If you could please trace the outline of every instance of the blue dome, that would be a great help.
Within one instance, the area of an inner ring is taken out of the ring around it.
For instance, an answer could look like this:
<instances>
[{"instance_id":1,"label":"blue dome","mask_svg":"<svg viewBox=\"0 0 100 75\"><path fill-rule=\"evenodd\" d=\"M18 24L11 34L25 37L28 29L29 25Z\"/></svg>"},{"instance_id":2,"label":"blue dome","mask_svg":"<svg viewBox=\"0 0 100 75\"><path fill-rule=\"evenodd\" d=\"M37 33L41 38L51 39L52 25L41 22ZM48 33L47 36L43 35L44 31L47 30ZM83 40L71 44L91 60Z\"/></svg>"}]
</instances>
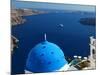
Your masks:
<instances>
[{"instance_id":1,"label":"blue dome","mask_svg":"<svg viewBox=\"0 0 100 75\"><path fill-rule=\"evenodd\" d=\"M53 71L58 70L66 64L68 64L68 63L65 58L64 55L64 54L60 48L55 44L47 41L43 41L45 42L42 42L38 44L33 48L32 49L29 53L28 58L26 64L26 70L33 72L49 72Z\"/></svg>"}]
</instances>

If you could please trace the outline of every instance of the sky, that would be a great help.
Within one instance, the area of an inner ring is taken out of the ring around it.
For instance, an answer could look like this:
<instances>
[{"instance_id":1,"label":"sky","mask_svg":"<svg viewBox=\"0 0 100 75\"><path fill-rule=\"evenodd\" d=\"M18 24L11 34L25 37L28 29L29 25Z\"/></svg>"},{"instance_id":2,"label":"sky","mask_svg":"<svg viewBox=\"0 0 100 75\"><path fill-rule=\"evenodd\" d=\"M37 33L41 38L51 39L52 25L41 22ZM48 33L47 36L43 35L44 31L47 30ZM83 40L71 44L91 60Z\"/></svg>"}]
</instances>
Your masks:
<instances>
[{"instance_id":1,"label":"sky","mask_svg":"<svg viewBox=\"0 0 100 75\"><path fill-rule=\"evenodd\" d=\"M96 5L96 0L18 0L21 1L32 1L41 2L45 2L58 3L69 3L78 4L91 5Z\"/></svg>"},{"instance_id":2,"label":"sky","mask_svg":"<svg viewBox=\"0 0 100 75\"><path fill-rule=\"evenodd\" d=\"M63 10L77 10L84 11L95 12L96 6L94 5L87 5L73 4L67 4L59 3L55 3L41 2L36 2L32 1L34 2L28 1L17 1L19 0L15 1L17 0L12 0L13 5L18 8L37 8L41 9L39 8L44 9L50 9Z\"/></svg>"}]
</instances>

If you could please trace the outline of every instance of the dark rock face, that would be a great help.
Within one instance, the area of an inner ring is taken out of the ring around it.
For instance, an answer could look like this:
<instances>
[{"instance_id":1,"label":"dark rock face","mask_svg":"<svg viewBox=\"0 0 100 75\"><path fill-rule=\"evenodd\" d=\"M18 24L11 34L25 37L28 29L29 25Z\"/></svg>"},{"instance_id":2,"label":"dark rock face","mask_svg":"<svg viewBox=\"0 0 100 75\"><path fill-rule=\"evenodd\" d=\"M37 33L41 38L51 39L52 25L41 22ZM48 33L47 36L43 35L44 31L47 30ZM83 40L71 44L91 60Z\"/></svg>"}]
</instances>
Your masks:
<instances>
[{"instance_id":1,"label":"dark rock face","mask_svg":"<svg viewBox=\"0 0 100 75\"><path fill-rule=\"evenodd\" d=\"M18 44L19 40L15 37L12 35L11 38L11 51L14 52L12 51L16 48L18 48Z\"/></svg>"},{"instance_id":2,"label":"dark rock face","mask_svg":"<svg viewBox=\"0 0 100 75\"><path fill-rule=\"evenodd\" d=\"M79 22L83 25L88 25L95 26L96 24L96 18L92 17L90 18L81 18Z\"/></svg>"},{"instance_id":3,"label":"dark rock face","mask_svg":"<svg viewBox=\"0 0 100 75\"><path fill-rule=\"evenodd\" d=\"M25 18L24 20L21 16L15 15L13 16L12 14L11 19L11 23L12 25L16 25L21 24L25 22Z\"/></svg>"}]
</instances>

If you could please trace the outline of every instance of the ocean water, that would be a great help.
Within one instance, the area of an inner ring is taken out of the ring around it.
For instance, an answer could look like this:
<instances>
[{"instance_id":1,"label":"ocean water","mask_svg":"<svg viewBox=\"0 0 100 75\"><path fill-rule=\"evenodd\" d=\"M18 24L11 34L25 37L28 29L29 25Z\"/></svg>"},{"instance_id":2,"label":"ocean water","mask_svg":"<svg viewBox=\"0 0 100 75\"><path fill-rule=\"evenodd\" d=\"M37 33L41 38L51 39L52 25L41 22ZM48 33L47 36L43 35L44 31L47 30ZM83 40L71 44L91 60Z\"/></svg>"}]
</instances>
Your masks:
<instances>
[{"instance_id":1,"label":"ocean water","mask_svg":"<svg viewBox=\"0 0 100 75\"><path fill-rule=\"evenodd\" d=\"M80 18L91 17L95 17L95 13L91 13L77 12L69 12L63 13L65 12L57 12L59 13L52 12L54 13L49 13L36 15L26 16L22 17L26 19L26 22L23 24L16 26L12 27L11 31L13 36L17 37L19 40L18 46L19 48L14 50L14 52L12 56L12 73L24 73L24 70L26 62L27 56L30 50L37 44L43 41L44 41L44 33L48 34L47 35L47 40L50 42L57 44L63 51L65 56L68 57L72 58L74 55L87 56L90 54L89 51L89 45L90 41L89 37L92 36L94 36L95 38L96 32L96 28L95 26L87 25L83 25L79 23ZM63 24L63 27L60 26L60 24Z\"/></svg>"}]
</instances>

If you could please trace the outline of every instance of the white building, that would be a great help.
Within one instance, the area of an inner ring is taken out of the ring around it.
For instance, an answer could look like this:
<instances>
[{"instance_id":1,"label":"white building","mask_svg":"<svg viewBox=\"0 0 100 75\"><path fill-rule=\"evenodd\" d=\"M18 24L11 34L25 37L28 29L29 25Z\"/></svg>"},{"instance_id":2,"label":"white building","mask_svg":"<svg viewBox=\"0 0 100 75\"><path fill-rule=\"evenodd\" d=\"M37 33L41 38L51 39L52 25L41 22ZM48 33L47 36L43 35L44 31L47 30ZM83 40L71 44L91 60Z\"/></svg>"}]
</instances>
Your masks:
<instances>
[{"instance_id":1,"label":"white building","mask_svg":"<svg viewBox=\"0 0 100 75\"><path fill-rule=\"evenodd\" d=\"M79 70L83 69L81 70L88 69L86 70L91 69L95 69L96 67L96 40L92 35L90 38L90 45L89 43L90 49L90 55L88 57L84 57L82 60L81 57L82 56L74 56L75 59L69 64L71 64L73 65L69 67L68 70ZM72 63L76 63L74 61L77 59L79 59L80 57L81 61L80 61L75 64Z\"/></svg>"},{"instance_id":2,"label":"white building","mask_svg":"<svg viewBox=\"0 0 100 75\"><path fill-rule=\"evenodd\" d=\"M90 38L90 54L89 59L91 64L90 65L89 69L95 69L96 67L96 40L92 35Z\"/></svg>"}]
</instances>

